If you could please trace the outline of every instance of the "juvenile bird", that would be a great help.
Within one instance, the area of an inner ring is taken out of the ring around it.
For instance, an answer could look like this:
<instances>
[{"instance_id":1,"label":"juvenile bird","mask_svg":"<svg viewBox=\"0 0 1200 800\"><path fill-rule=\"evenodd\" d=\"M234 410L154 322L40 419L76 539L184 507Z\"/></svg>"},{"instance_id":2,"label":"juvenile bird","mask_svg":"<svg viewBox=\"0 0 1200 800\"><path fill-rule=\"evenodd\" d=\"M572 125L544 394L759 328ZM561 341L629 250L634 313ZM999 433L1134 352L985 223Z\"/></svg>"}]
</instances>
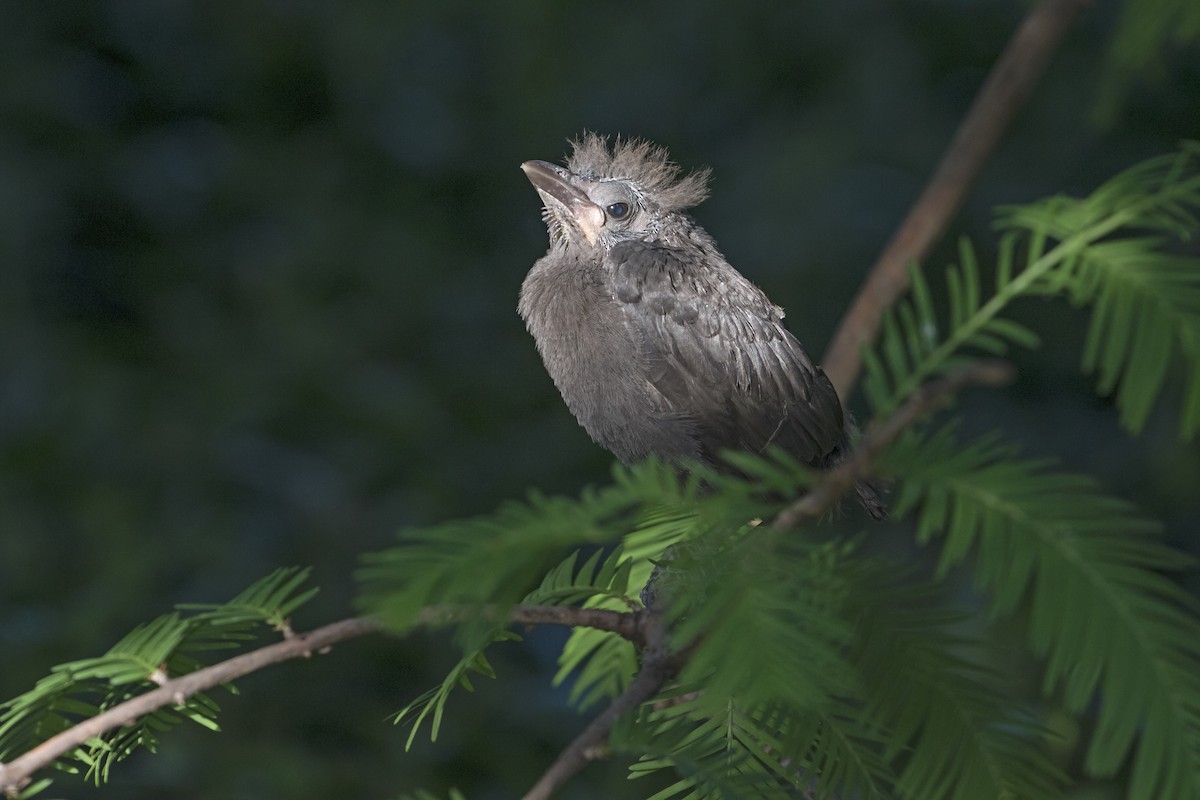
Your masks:
<instances>
[{"instance_id":1,"label":"juvenile bird","mask_svg":"<svg viewBox=\"0 0 1200 800\"><path fill-rule=\"evenodd\" d=\"M847 458L849 448L843 410L832 384L783 324L784 312L727 262L714 241L686 211L707 197L708 170L683 175L664 149L642 140L607 140L592 133L575 142L566 167L530 160L521 166L542 199L551 246L523 280L518 309L535 341L548 371L572 413L593 439L628 465L654 454L668 461L693 459L726 469L719 455L725 448L760 453L775 444L803 463L826 469ZM882 517L885 509L871 486L858 487L859 500L873 516Z\"/></svg>"}]
</instances>

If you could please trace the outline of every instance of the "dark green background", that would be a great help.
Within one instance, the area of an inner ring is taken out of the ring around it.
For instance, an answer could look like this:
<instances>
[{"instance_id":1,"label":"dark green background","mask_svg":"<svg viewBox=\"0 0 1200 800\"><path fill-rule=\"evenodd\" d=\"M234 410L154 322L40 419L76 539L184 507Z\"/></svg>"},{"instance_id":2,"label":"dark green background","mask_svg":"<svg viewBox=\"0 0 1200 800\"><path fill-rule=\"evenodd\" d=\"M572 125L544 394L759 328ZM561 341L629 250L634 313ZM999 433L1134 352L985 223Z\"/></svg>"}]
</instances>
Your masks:
<instances>
[{"instance_id":1,"label":"dark green background","mask_svg":"<svg viewBox=\"0 0 1200 800\"><path fill-rule=\"evenodd\" d=\"M132 626L185 601L220 601L281 564L311 564L322 593L295 622L305 628L349 614L357 554L388 545L396 528L485 511L531 487L571 493L606 478L610 458L588 441L561 404L515 311L517 287L546 244L536 197L517 167L526 158L558 159L583 129L648 137L668 146L682 165L714 167L713 198L696 212L733 262L789 310L791 328L819 356L865 270L916 195L1024 6L1006 2L726 3L202 2L123 0L119 2L4 2L0 15L0 698L25 690L54 663L100 653ZM292 663L240 681L241 698L222 696L224 734L181 729L156 757L138 755L100 793L61 782L49 796L148 798L388 798L407 788L460 786L476 799L518 795L582 724L546 682L559 632L537 632L532 646L500 649L501 680L455 702L439 743L402 753L404 734L385 720L454 661L453 648L440 637L353 642L311 663ZM1083 193L1121 168L1200 134L1200 57L1195 49L1166 57L1154 81L1135 81L1109 124L1093 122L1117 14L1103 2L1083 15L1006 144L984 173L954 229L987 240L992 206L1062 191ZM1174 404L1164 401L1141 437L1129 437L1077 367L1085 316L1059 302L1021 307L1047 342L1039 355L1017 354L1021 381L1001 394L967 397L968 430L1003 429L1037 455L1057 455L1163 519L1174 542L1195 550L1200 456L1174 435ZM573 797L617 797L628 791L619 765L592 768L572 785ZM945 245L930 264L953 257Z\"/></svg>"}]
</instances>

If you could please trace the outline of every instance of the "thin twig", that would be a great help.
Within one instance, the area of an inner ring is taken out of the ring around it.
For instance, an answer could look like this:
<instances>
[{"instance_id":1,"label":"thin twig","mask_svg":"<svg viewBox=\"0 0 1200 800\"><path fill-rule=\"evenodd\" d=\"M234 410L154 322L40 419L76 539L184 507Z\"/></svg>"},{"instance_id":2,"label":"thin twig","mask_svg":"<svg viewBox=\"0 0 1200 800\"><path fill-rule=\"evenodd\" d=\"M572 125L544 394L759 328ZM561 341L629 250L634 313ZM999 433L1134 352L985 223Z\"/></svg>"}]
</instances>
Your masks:
<instances>
[{"instance_id":1,"label":"thin twig","mask_svg":"<svg viewBox=\"0 0 1200 800\"><path fill-rule=\"evenodd\" d=\"M163 707L180 706L193 695L252 673L276 663L327 651L334 643L382 631L380 623L366 618L350 618L321 627L307 633L292 635L281 641L164 682L159 687L133 698L61 732L7 763L0 764L0 794L16 795L28 782L32 775L96 736L131 723ZM514 624L553 624L601 629L621 635L641 647L645 642L639 613L538 605L517 605L510 610L508 617ZM462 620L475 611L451 607L429 607L417 615L420 624L435 624Z\"/></svg>"},{"instance_id":2,"label":"thin twig","mask_svg":"<svg viewBox=\"0 0 1200 800\"><path fill-rule=\"evenodd\" d=\"M943 378L928 382L915 391L895 413L867 432L849 460L823 474L814 486L802 497L779 513L771 523L774 528L789 528L805 521L819 518L828 512L857 482L870 476L880 453L911 425L949 400L952 395L969 385L1001 386L1011 383L1015 371L1006 361L986 360L973 363Z\"/></svg>"},{"instance_id":3,"label":"thin twig","mask_svg":"<svg viewBox=\"0 0 1200 800\"><path fill-rule=\"evenodd\" d=\"M507 609L503 621L533 626L547 624L592 628L615 633L641 646L641 633L635 613L603 609L531 604L520 604ZM480 617L492 621L501 621L501 607L489 605L483 606L439 605L425 607L417 614L417 623L421 625L449 625Z\"/></svg>"},{"instance_id":4,"label":"thin twig","mask_svg":"<svg viewBox=\"0 0 1200 800\"><path fill-rule=\"evenodd\" d=\"M640 613L616 611L612 610L566 606L528 605L518 605L511 610L510 617L511 622L531 625L550 624L590 628L612 632L630 641L640 650L646 646L644 627Z\"/></svg>"},{"instance_id":5,"label":"thin twig","mask_svg":"<svg viewBox=\"0 0 1200 800\"><path fill-rule=\"evenodd\" d=\"M523 800L548 800L556 790L590 761L604 753L604 745L613 727L620 717L647 702L659 691L668 678L678 671L682 657L669 651L660 617L656 612L646 611L637 615L647 645L643 654L643 666L628 687L565 748L529 791L524 795Z\"/></svg>"},{"instance_id":6,"label":"thin twig","mask_svg":"<svg viewBox=\"0 0 1200 800\"><path fill-rule=\"evenodd\" d=\"M1093 0L1042 0L1030 11L991 70L928 184L870 271L856 298L842 319L823 360L823 368L844 401L852 392L861 368L861 349L875 340L883 314L909 286L908 265L923 258L947 226L969 188L1030 93L1073 20Z\"/></svg>"}]
</instances>

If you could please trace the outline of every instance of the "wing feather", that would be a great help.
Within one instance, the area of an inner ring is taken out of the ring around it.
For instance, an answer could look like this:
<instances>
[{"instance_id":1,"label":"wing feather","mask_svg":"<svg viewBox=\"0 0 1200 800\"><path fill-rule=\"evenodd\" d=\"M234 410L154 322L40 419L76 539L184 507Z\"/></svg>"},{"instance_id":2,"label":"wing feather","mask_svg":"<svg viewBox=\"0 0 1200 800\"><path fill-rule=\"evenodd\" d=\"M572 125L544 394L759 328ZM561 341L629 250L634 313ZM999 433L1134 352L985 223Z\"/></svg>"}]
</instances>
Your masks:
<instances>
[{"instance_id":1,"label":"wing feather","mask_svg":"<svg viewBox=\"0 0 1200 800\"><path fill-rule=\"evenodd\" d=\"M802 462L822 466L844 440L842 408L829 381L782 323L783 313L757 288L721 259L692 257L676 249L631 240L612 247L605 263L614 294L632 338L639 346L645 379L661 401L660 413L687 418L700 440L700 449L711 461L725 448L762 452L768 445L777 444Z\"/></svg>"}]
</instances>

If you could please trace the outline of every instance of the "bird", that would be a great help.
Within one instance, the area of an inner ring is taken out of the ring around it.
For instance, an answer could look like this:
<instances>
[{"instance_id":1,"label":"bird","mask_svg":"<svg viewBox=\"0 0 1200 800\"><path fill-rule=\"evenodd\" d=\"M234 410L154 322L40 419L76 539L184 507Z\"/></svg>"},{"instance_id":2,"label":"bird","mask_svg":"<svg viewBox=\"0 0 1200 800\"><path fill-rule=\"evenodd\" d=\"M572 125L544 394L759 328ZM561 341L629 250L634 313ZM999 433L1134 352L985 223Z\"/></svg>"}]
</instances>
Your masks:
<instances>
[{"instance_id":1,"label":"bird","mask_svg":"<svg viewBox=\"0 0 1200 800\"><path fill-rule=\"evenodd\" d=\"M566 405L592 439L628 466L654 456L671 463L699 462L725 472L738 472L721 457L728 450L762 453L774 445L806 465L825 471L845 461L850 455L850 423L831 382L783 323L784 311L728 262L712 238L687 211L708 197L709 169L684 174L665 148L642 139L604 136L590 132L575 140L564 166L534 159L520 165L542 200L550 247L526 275L519 293L518 311ZM862 481L857 487L858 500L873 517L882 519L887 511L875 487Z\"/></svg>"}]
</instances>

